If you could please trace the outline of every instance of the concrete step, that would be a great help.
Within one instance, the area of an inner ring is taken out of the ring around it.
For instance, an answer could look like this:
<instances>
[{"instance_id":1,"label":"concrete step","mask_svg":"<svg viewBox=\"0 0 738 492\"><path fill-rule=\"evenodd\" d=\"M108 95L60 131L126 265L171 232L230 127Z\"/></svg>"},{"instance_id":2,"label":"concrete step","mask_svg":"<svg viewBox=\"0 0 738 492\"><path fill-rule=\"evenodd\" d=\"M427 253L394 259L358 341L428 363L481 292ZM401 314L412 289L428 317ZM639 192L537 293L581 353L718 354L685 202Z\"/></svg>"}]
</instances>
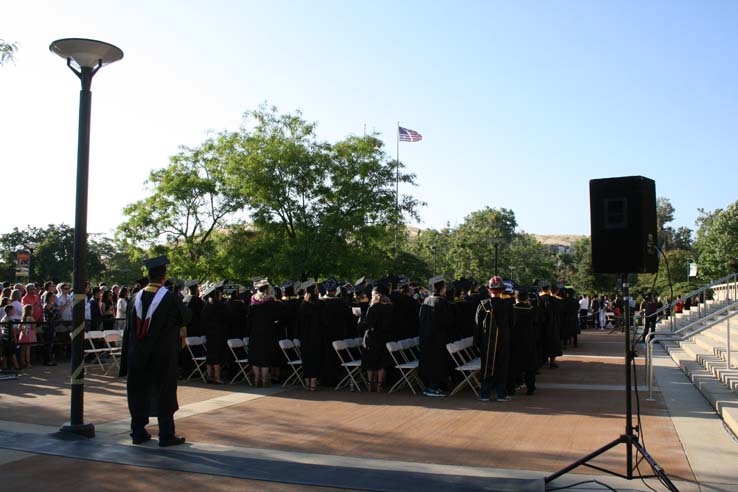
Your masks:
<instances>
[{"instance_id":1,"label":"concrete step","mask_svg":"<svg viewBox=\"0 0 738 492\"><path fill-rule=\"evenodd\" d=\"M730 382L734 390L732 390L717 378L713 371L706 368L696 359L698 354L706 356L710 354L702 354L696 344L689 342L676 343L663 341L662 345L670 356L714 408L734 435L738 435L738 389L735 389L735 382L738 377L738 371L720 371L716 369L717 373Z\"/></svg>"}]
</instances>

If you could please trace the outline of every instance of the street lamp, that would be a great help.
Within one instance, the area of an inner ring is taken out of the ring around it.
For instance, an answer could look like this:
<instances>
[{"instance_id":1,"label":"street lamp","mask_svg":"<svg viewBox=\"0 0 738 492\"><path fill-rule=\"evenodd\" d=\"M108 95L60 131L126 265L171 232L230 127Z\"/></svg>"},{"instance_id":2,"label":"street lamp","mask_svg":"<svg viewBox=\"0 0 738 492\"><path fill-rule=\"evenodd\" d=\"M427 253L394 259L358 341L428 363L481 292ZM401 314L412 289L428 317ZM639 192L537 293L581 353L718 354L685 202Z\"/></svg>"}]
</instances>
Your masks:
<instances>
[{"instance_id":1,"label":"street lamp","mask_svg":"<svg viewBox=\"0 0 738 492\"><path fill-rule=\"evenodd\" d=\"M84 381L84 372L83 351L85 318L84 314L86 299L85 295L87 242L87 210L91 103L91 86L92 78L102 66L115 62L123 58L123 51L113 45L95 40L76 38L69 38L53 41L49 47L50 51L65 59L69 68L77 75L81 82L79 119L75 221L73 257L73 313L70 422L64 424L59 430L94 438L95 432L94 425L83 421Z\"/></svg>"},{"instance_id":2,"label":"street lamp","mask_svg":"<svg viewBox=\"0 0 738 492\"><path fill-rule=\"evenodd\" d=\"M434 267L433 274L434 278L437 275L436 270L437 265L436 258L437 248L435 244L431 246L431 247L433 254L434 264L433 262Z\"/></svg>"}]
</instances>

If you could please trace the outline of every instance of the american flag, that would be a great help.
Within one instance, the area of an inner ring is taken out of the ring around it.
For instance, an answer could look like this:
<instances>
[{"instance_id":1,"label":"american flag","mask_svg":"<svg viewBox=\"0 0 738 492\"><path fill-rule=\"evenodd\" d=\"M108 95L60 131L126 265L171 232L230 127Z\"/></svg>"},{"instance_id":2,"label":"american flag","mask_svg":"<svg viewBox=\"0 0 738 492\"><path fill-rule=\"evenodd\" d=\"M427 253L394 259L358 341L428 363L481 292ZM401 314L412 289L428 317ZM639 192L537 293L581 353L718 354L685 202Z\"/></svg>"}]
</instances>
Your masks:
<instances>
[{"instance_id":1,"label":"american flag","mask_svg":"<svg viewBox=\"0 0 738 492\"><path fill-rule=\"evenodd\" d=\"M413 130L404 128L399 126L399 137L400 141L409 142L416 142L422 140L422 135L417 132Z\"/></svg>"}]
</instances>

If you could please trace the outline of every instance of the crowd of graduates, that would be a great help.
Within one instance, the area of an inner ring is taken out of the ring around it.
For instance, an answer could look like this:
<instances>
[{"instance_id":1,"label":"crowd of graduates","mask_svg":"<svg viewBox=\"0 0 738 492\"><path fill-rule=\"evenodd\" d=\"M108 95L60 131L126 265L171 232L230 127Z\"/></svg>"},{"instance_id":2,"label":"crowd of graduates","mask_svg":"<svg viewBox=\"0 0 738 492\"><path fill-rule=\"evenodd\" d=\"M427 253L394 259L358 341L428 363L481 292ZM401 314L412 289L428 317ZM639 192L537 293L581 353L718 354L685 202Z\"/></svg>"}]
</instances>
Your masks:
<instances>
[{"instance_id":1,"label":"crowd of graduates","mask_svg":"<svg viewBox=\"0 0 738 492\"><path fill-rule=\"evenodd\" d=\"M278 286L265 279L255 279L252 289L224 282L200 284L195 281L170 285L193 314L191 320L183 330L182 336L207 336L207 382L224 385L226 372L234 367L226 340L249 337L248 358L254 370L256 387L266 387L286 376L286 359L278 344L281 339L300 340L304 374L307 389L314 392L319 386L334 386L344 373L331 342L351 338L363 338L362 366L366 372L370 391L383 391L388 381L396 377L386 342L418 337L420 353L419 371L426 396L444 396L460 377L445 346L449 343L472 336L481 356L481 399L488 400L492 391L497 401L506 401L524 384L529 395L535 392L535 374L544 367L557 368L556 358L569 343L575 346L580 329L579 304L572 291L541 282L534 289L518 288L496 276L482 286L471 278L448 282L442 277L434 277L423 287L404 278L390 275L377 281L363 278L352 284L331 279L321 282L286 282ZM183 349L180 360L183 375L191 370L192 362L187 351Z\"/></svg>"}]
</instances>

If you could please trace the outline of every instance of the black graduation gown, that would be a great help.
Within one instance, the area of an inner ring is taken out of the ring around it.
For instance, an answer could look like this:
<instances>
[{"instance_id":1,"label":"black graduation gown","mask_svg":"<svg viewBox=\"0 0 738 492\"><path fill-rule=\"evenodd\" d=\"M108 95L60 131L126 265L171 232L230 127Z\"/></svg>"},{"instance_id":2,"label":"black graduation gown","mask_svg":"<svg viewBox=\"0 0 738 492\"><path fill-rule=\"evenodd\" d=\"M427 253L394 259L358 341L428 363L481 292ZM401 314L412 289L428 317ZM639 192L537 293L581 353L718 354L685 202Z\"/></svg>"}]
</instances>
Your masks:
<instances>
[{"instance_id":1,"label":"black graduation gown","mask_svg":"<svg viewBox=\"0 0 738 492\"><path fill-rule=\"evenodd\" d=\"M297 297L291 297L289 298L283 298L281 303L282 307L282 319L279 324L279 335L282 339L286 338L291 340L297 338L298 338L298 322L297 320L299 308L302 301Z\"/></svg>"},{"instance_id":2,"label":"black graduation gown","mask_svg":"<svg viewBox=\"0 0 738 492\"><path fill-rule=\"evenodd\" d=\"M205 336L207 337L207 356L206 363L212 365L224 364L226 360L227 348L226 341L228 338L228 309L223 302L206 303L202 312L202 324Z\"/></svg>"},{"instance_id":3,"label":"black graduation gown","mask_svg":"<svg viewBox=\"0 0 738 492\"><path fill-rule=\"evenodd\" d=\"M250 334L249 349L249 360L252 365L258 367L272 367L281 366L285 360L277 342L282 338L278 332L278 324L281 320L282 304L272 299L265 302L256 304L252 302L248 312L248 330Z\"/></svg>"},{"instance_id":4,"label":"black graduation gown","mask_svg":"<svg viewBox=\"0 0 738 492\"><path fill-rule=\"evenodd\" d=\"M420 362L419 369L421 379L426 387L433 389L437 389L447 381L449 373L448 354L446 345L449 341L449 333L453 328L454 319L453 306L444 297L436 296L428 296L419 311Z\"/></svg>"},{"instance_id":5,"label":"black graduation gown","mask_svg":"<svg viewBox=\"0 0 738 492\"><path fill-rule=\"evenodd\" d=\"M131 300L127 314L126 326L124 330L121 363L119 374L122 378L127 375L127 393L129 410L132 417L145 417L170 415L178 410L177 391L178 361L180 346L180 328L190 321L191 313L176 295L166 292L151 318L148 334L140 341L136 336L136 327L135 298ZM155 294L144 290L141 295L144 315L148 311Z\"/></svg>"},{"instance_id":6,"label":"black graduation gown","mask_svg":"<svg viewBox=\"0 0 738 492\"><path fill-rule=\"evenodd\" d=\"M539 296L539 310L541 321L540 327L542 339L542 358L554 357L562 355L561 346L560 325L558 305L555 304L558 300L548 294L543 294Z\"/></svg>"},{"instance_id":7,"label":"black graduation gown","mask_svg":"<svg viewBox=\"0 0 738 492\"><path fill-rule=\"evenodd\" d=\"M536 307L527 302L515 304L513 308L513 318L511 335L510 340L510 368L511 372L510 377L515 378L524 371L532 372L538 367L537 342L538 334Z\"/></svg>"},{"instance_id":8,"label":"black graduation gown","mask_svg":"<svg viewBox=\"0 0 738 492\"><path fill-rule=\"evenodd\" d=\"M418 309L417 304L413 298L400 292L394 292L391 297L393 308L393 325L391 337L397 340L417 337L418 332Z\"/></svg>"},{"instance_id":9,"label":"black graduation gown","mask_svg":"<svg viewBox=\"0 0 738 492\"><path fill-rule=\"evenodd\" d=\"M507 380L510 351L510 338L512 318L512 306L509 300L495 297L481 301L476 311L475 322L476 327L475 340L481 354L481 377L495 384L506 384Z\"/></svg>"},{"instance_id":10,"label":"black graduation gown","mask_svg":"<svg viewBox=\"0 0 738 492\"><path fill-rule=\"evenodd\" d=\"M333 341L352 337L355 332L356 317L352 313L351 307L340 298L327 297L322 300L321 314L323 327L322 334L323 353L320 378L321 384L334 387L338 382L340 371L340 361L332 345Z\"/></svg>"},{"instance_id":11,"label":"black graduation gown","mask_svg":"<svg viewBox=\"0 0 738 492\"><path fill-rule=\"evenodd\" d=\"M318 301L302 301L298 308L297 321L303 364L303 369L305 378L317 378L320 374L322 355L322 340L321 317L320 310L322 306Z\"/></svg>"},{"instance_id":12,"label":"black graduation gown","mask_svg":"<svg viewBox=\"0 0 738 492\"><path fill-rule=\"evenodd\" d=\"M365 350L362 357L362 366L367 370L374 371L392 366L392 359L386 347L387 342L392 341L393 335L393 320L394 310L392 304L385 304L377 303L370 306L367 311L366 320Z\"/></svg>"},{"instance_id":13,"label":"black graduation gown","mask_svg":"<svg viewBox=\"0 0 738 492\"><path fill-rule=\"evenodd\" d=\"M573 339L579 332L579 322L578 318L579 312L579 305L577 300L569 297L568 297L563 300L565 315L565 332L564 337L566 340Z\"/></svg>"},{"instance_id":14,"label":"black graduation gown","mask_svg":"<svg viewBox=\"0 0 738 492\"><path fill-rule=\"evenodd\" d=\"M475 332L475 320L476 310L481 300L479 294L473 294L461 298L456 304L459 320L459 334L460 338L466 338L472 336Z\"/></svg>"},{"instance_id":15,"label":"black graduation gown","mask_svg":"<svg viewBox=\"0 0 738 492\"><path fill-rule=\"evenodd\" d=\"M228 339L235 338L242 338L247 336L247 331L246 327L248 311L248 306L239 299L231 298L226 304L227 311Z\"/></svg>"},{"instance_id":16,"label":"black graduation gown","mask_svg":"<svg viewBox=\"0 0 738 492\"><path fill-rule=\"evenodd\" d=\"M187 336L203 336L203 331L201 314L205 304L202 298L193 295L186 304L191 313L191 319L187 326Z\"/></svg>"}]
</instances>

